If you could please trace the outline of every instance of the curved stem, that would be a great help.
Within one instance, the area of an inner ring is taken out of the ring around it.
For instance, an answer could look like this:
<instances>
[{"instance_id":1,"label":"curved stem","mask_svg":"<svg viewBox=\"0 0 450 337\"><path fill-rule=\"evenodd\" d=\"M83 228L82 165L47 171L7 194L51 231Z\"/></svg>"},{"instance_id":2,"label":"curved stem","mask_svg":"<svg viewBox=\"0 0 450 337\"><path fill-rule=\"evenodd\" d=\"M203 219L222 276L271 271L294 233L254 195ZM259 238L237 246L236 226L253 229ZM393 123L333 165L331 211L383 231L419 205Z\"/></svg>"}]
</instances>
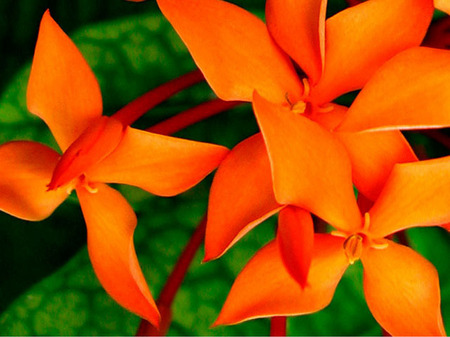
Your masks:
<instances>
[{"instance_id":1,"label":"curved stem","mask_svg":"<svg viewBox=\"0 0 450 337\"><path fill-rule=\"evenodd\" d=\"M284 315L279 317L272 317L271 319L270 336L286 336L286 329L287 319Z\"/></svg>"},{"instance_id":2,"label":"curved stem","mask_svg":"<svg viewBox=\"0 0 450 337\"><path fill-rule=\"evenodd\" d=\"M136 336L165 336L172 320L171 306L177 292L182 283L186 273L196 253L204 239L206 228L206 215L205 215L195 230L188 243L179 258L163 289L162 290L157 301L158 308L161 314L161 323L159 331L147 321L142 319L139 327Z\"/></svg>"},{"instance_id":3,"label":"curved stem","mask_svg":"<svg viewBox=\"0 0 450 337\"><path fill-rule=\"evenodd\" d=\"M198 122L224 111L232 108L242 103L243 102L228 101L224 101L220 99L216 99L201 104L178 114L146 129L146 131L166 135L172 134Z\"/></svg>"},{"instance_id":4,"label":"curved stem","mask_svg":"<svg viewBox=\"0 0 450 337\"><path fill-rule=\"evenodd\" d=\"M119 120L125 125L130 125L152 108L169 98L180 91L200 82L204 80L204 76L199 70L195 70L163 84L156 88L151 90L128 104L116 112L113 116L114 118Z\"/></svg>"}]
</instances>

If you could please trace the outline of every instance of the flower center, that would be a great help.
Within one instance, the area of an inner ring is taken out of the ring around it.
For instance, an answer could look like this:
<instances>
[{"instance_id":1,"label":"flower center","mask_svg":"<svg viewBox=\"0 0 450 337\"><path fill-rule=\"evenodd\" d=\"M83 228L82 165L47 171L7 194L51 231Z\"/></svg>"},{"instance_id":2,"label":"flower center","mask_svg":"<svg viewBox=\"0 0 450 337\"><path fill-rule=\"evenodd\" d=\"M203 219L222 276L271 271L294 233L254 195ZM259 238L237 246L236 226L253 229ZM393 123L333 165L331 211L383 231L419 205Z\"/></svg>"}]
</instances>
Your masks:
<instances>
[{"instance_id":1,"label":"flower center","mask_svg":"<svg viewBox=\"0 0 450 337\"><path fill-rule=\"evenodd\" d=\"M360 259L363 251L363 237L358 234L354 234L350 236L345 240L343 245L345 254L350 264L353 264Z\"/></svg>"}]
</instances>

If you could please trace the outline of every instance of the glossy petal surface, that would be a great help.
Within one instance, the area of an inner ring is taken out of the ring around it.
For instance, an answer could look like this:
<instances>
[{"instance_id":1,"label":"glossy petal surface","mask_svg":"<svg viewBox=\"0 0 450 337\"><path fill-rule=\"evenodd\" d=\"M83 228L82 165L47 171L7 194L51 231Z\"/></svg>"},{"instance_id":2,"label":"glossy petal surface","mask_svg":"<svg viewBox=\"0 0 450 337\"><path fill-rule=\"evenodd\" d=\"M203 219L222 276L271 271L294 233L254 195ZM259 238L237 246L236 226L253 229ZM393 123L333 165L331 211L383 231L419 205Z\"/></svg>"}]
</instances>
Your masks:
<instances>
[{"instance_id":1,"label":"glossy petal surface","mask_svg":"<svg viewBox=\"0 0 450 337\"><path fill-rule=\"evenodd\" d=\"M102 100L99 86L95 77L82 55L70 39L60 28L47 11L42 18L40 29L27 90L27 105L29 110L44 120L49 127L63 152L81 133L95 119L102 114Z\"/></svg>"},{"instance_id":2,"label":"glossy petal surface","mask_svg":"<svg viewBox=\"0 0 450 337\"><path fill-rule=\"evenodd\" d=\"M217 167L229 151L221 146L187 140L155 134L128 127L122 140L115 150L102 161L90 169L87 173L90 180L103 182L127 184L139 187L151 193L162 196L172 196L183 192L196 184Z\"/></svg>"},{"instance_id":3,"label":"glossy petal surface","mask_svg":"<svg viewBox=\"0 0 450 337\"><path fill-rule=\"evenodd\" d=\"M373 235L383 237L394 232L411 227L422 226L433 226L442 225L450 222L449 206L450 202L450 157L445 157L438 159L430 160L407 164L400 164L395 166L378 199L370 211L371 221L370 230Z\"/></svg>"},{"instance_id":4,"label":"glossy petal surface","mask_svg":"<svg viewBox=\"0 0 450 337\"><path fill-rule=\"evenodd\" d=\"M302 92L302 87L294 69L289 59L271 39L264 23L254 15L228 2L216 0L158 0L159 5L165 17L169 20L188 48L196 63L217 95L224 100L236 100L251 101L254 89L259 91L262 96L271 101L278 102L284 102L286 93L295 101Z\"/></svg>"},{"instance_id":5,"label":"glossy petal surface","mask_svg":"<svg viewBox=\"0 0 450 337\"><path fill-rule=\"evenodd\" d=\"M314 241L314 251L309 278L309 286L302 290L286 270L282 261L277 244L274 240L259 251L238 275L219 316L215 324L235 324L252 318L278 316L286 316L312 313L322 309L329 304L334 294L335 289L348 265L347 259L342 248L344 239L324 234L316 234Z\"/></svg>"},{"instance_id":6,"label":"glossy petal surface","mask_svg":"<svg viewBox=\"0 0 450 337\"><path fill-rule=\"evenodd\" d=\"M220 165L214 177L210 192L208 210L208 219L205 240L205 260L217 258L225 252L229 247L257 225L279 210L281 206L275 201L268 155L261 134L257 134L243 141L234 148Z\"/></svg>"},{"instance_id":7,"label":"glossy petal surface","mask_svg":"<svg viewBox=\"0 0 450 337\"><path fill-rule=\"evenodd\" d=\"M277 239L281 257L286 268L289 273L299 284L303 289L307 284L308 274L313 254L314 234L314 225L310 213L300 208L292 206L288 206L280 211L278 222Z\"/></svg>"},{"instance_id":8,"label":"glossy petal surface","mask_svg":"<svg viewBox=\"0 0 450 337\"><path fill-rule=\"evenodd\" d=\"M51 191L47 192L47 185L50 181L53 170L59 158L59 154L50 148L37 142L23 141L15 141L0 145L0 210L19 218L34 221L41 220L49 216L66 198L67 194L65 190Z\"/></svg>"},{"instance_id":9,"label":"glossy petal surface","mask_svg":"<svg viewBox=\"0 0 450 337\"><path fill-rule=\"evenodd\" d=\"M368 306L375 318L384 329L393 336L408 336L445 335L440 308L440 292L438 275L436 270L432 264L408 247L389 241L389 247L382 250L368 249L362 257L364 269L364 290Z\"/></svg>"},{"instance_id":10,"label":"glossy petal surface","mask_svg":"<svg viewBox=\"0 0 450 337\"><path fill-rule=\"evenodd\" d=\"M133 241L133 235L137 221L136 217L131 207L120 193L104 184L99 184L94 185L99 191L92 194L82 187L77 188L77 193L86 223L88 234L88 249L90 258L96 274L105 289L119 304L149 321L156 326L159 324L159 312L148 288L137 259Z\"/></svg>"},{"instance_id":11,"label":"glossy petal surface","mask_svg":"<svg viewBox=\"0 0 450 337\"><path fill-rule=\"evenodd\" d=\"M433 4L431 0L371 0L342 11L327 20L326 25L325 65L322 77L313 93L314 99L318 104L328 102L344 93L361 88L381 65L402 50L419 45L425 35L433 13Z\"/></svg>"},{"instance_id":12,"label":"glossy petal surface","mask_svg":"<svg viewBox=\"0 0 450 337\"><path fill-rule=\"evenodd\" d=\"M399 163L414 162L417 158L410 146L400 131L391 131L360 133L341 133L337 132L336 136L342 141L346 148L352 164L352 169L353 181L359 191L372 200L376 200L388 177L395 164Z\"/></svg>"},{"instance_id":13,"label":"glossy petal surface","mask_svg":"<svg viewBox=\"0 0 450 337\"><path fill-rule=\"evenodd\" d=\"M338 228L351 230L360 227L360 216L352 188L351 165L344 147L333 135L314 122L281 106L267 102L255 92L254 103L254 110L267 147L271 163L275 195L278 202L282 204L292 204L312 212Z\"/></svg>"},{"instance_id":14,"label":"glossy petal surface","mask_svg":"<svg viewBox=\"0 0 450 337\"><path fill-rule=\"evenodd\" d=\"M281 47L291 56L307 75L312 84L317 83L321 75L323 66L325 42L325 28L326 0L289 0L285 1L273 0L266 0L266 16L267 26L270 33Z\"/></svg>"},{"instance_id":15,"label":"glossy petal surface","mask_svg":"<svg viewBox=\"0 0 450 337\"><path fill-rule=\"evenodd\" d=\"M338 130L347 132L369 130L410 129L441 127L450 126L450 115L448 111L450 107L450 62L450 51L421 47L410 49L399 54L386 63L371 79L357 97L349 109L347 117L339 127Z\"/></svg>"}]
</instances>

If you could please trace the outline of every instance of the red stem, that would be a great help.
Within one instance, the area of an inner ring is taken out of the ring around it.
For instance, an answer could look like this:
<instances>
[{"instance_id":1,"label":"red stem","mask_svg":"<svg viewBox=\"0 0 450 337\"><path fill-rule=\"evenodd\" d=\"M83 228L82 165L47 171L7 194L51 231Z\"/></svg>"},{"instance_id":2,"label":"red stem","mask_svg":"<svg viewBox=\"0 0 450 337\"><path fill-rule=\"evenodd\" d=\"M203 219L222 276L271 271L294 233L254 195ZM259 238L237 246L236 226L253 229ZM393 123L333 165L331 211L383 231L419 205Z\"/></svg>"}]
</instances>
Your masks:
<instances>
[{"instance_id":1,"label":"red stem","mask_svg":"<svg viewBox=\"0 0 450 337\"><path fill-rule=\"evenodd\" d=\"M113 117L121 121L125 125L130 125L152 108L169 98L180 91L204 80L204 76L199 70L195 70L163 84L139 97L125 106L114 114Z\"/></svg>"},{"instance_id":2,"label":"red stem","mask_svg":"<svg viewBox=\"0 0 450 337\"><path fill-rule=\"evenodd\" d=\"M286 336L286 329L287 319L284 315L279 317L272 317L271 320L270 332L270 336Z\"/></svg>"},{"instance_id":3,"label":"red stem","mask_svg":"<svg viewBox=\"0 0 450 337\"><path fill-rule=\"evenodd\" d=\"M142 319L139 327L136 336L165 336L172 320L171 307L172 303L190 265L205 236L206 224L206 217L205 215L194 232L176 264L157 300L157 304L161 314L161 323L159 331L147 321Z\"/></svg>"},{"instance_id":4,"label":"red stem","mask_svg":"<svg viewBox=\"0 0 450 337\"><path fill-rule=\"evenodd\" d=\"M242 102L238 102L232 101L230 102L219 99L215 99L204 103L182 112L147 129L146 131L166 135L170 135L191 125L224 111L232 108L237 105L242 104Z\"/></svg>"}]
</instances>

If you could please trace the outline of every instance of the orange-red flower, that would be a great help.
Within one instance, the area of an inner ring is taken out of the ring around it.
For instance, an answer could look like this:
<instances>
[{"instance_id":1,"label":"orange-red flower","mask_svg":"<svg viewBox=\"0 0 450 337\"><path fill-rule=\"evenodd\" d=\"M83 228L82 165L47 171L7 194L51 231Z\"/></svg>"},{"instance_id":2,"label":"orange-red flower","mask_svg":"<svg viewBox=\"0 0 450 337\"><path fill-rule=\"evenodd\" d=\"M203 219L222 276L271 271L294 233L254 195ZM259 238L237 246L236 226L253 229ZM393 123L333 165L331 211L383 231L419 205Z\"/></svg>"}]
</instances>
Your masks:
<instances>
[{"instance_id":1,"label":"orange-red flower","mask_svg":"<svg viewBox=\"0 0 450 337\"><path fill-rule=\"evenodd\" d=\"M44 120L49 127L63 153L62 157L52 149L36 142L24 141L9 142L0 146L0 209L14 216L28 220L40 220L48 217L72 190L76 190L86 222L88 234L88 250L95 272L106 291L124 307L143 317L157 326L159 322L159 313L148 288L136 257L133 240L133 235L137 220L132 209L121 194L104 183L120 183L133 185L160 196L171 196L182 192L193 186L217 166L228 151L224 147L169 137L142 131L124 125L113 117L102 116L102 100L99 86L90 68L74 44L60 28L47 11L42 19L27 91L27 104L30 111Z\"/></svg>"},{"instance_id":2,"label":"orange-red flower","mask_svg":"<svg viewBox=\"0 0 450 337\"><path fill-rule=\"evenodd\" d=\"M398 129L405 125L397 125L389 131L365 133L335 132L335 128L349 115L352 119L369 103L374 111L384 102L386 110L373 118L385 126L401 103L411 107L414 100L413 92L422 89L421 105L427 105L427 111L438 110L428 115L417 109L422 126L450 126L450 117L443 112L448 100L442 91L430 90L429 85L437 86L447 80L449 74L444 63L435 59L450 59L447 53L435 50L412 49L380 69L385 62L401 51L419 45L431 20L434 5L431 0L370 1L343 11L325 21L326 1L316 0L287 1L271 0L266 1L267 26L255 16L232 4L218 0L158 0L159 6L186 44L195 61L218 96L225 100L251 101L263 138L256 136L241 143L223 164L215 178L211 191L205 247L205 260L216 258L253 227L282 208L279 224L284 235L305 244L292 246L288 240L279 240L286 267L302 286L305 282L311 255L313 235L310 211L337 227L360 217L357 213L342 209L339 204L353 202L352 179L361 194L374 201L395 163L416 161L416 157ZM363 87L377 70L385 80L371 81L374 90L368 89L370 100L362 99L347 115L346 108L329 102L342 94ZM425 67L432 68L438 65L446 70L440 75L433 75L420 83L413 77L422 75ZM290 59L300 67L303 74L299 76ZM403 78L404 73L412 68L411 74ZM419 58L427 65L420 65Z\"/></svg>"},{"instance_id":3,"label":"orange-red flower","mask_svg":"<svg viewBox=\"0 0 450 337\"><path fill-rule=\"evenodd\" d=\"M364 290L368 306L375 318L384 329L393 335L445 335L440 309L440 292L437 271L430 263L410 248L393 242L385 237L398 231L416 226L435 226L450 222L450 157L446 157L427 161L396 165L374 205L364 216L360 216L359 221L338 226L338 231L331 234L316 234L314 242L314 253L307 287L302 290L296 284L284 267L276 242L272 242L258 252L238 276L223 307L216 324L231 324L258 317L308 314L322 309L330 303L336 287L348 265L361 259L364 269ZM358 212L353 203L341 203L342 208Z\"/></svg>"}]
</instances>

